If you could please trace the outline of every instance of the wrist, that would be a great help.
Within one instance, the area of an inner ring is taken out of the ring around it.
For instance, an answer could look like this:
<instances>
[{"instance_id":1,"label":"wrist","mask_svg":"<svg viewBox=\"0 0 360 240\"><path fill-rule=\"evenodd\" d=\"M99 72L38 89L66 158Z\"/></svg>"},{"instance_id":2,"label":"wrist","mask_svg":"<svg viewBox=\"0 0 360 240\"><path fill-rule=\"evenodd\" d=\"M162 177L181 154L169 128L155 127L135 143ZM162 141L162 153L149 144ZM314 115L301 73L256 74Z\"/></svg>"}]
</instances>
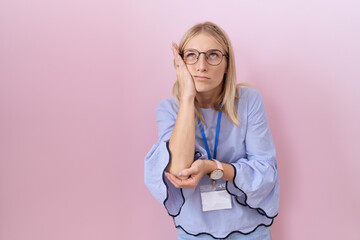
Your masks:
<instances>
[{"instance_id":1,"label":"wrist","mask_svg":"<svg viewBox=\"0 0 360 240\"><path fill-rule=\"evenodd\" d=\"M191 104L193 105L195 100L195 96L191 96L191 95L186 96L184 95L185 96L180 96L180 104Z\"/></svg>"},{"instance_id":2,"label":"wrist","mask_svg":"<svg viewBox=\"0 0 360 240\"><path fill-rule=\"evenodd\" d=\"M217 169L217 163L216 165L215 161L206 159L207 160L203 160L205 163L205 174L209 174L215 170Z\"/></svg>"}]
</instances>

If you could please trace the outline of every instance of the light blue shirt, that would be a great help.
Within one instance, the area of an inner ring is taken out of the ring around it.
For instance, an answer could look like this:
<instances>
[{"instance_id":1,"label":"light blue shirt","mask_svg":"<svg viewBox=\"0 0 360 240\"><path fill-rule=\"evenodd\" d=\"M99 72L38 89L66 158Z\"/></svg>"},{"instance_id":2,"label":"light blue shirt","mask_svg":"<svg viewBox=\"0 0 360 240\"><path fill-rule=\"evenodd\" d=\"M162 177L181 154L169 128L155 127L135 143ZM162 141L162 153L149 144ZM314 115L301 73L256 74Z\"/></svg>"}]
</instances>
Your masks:
<instances>
[{"instance_id":1,"label":"light blue shirt","mask_svg":"<svg viewBox=\"0 0 360 240\"><path fill-rule=\"evenodd\" d=\"M240 120L240 126L234 125L224 113L221 121L216 160L233 165L235 171L233 183L227 181L223 179L217 180L217 184L226 183L226 189L231 196L232 208L228 209L203 212L202 210L199 186L211 184L212 180L205 174L195 189L179 189L173 186L163 174L171 160L168 143L175 125L178 109L178 105L174 99L170 98L162 101L157 108L157 121L159 132L159 140L151 149L145 159L145 183L155 198L164 205L168 212L174 219L175 226L192 235L207 234L215 238L225 238L234 232L248 234L256 230L260 226L269 227L277 215L279 207L279 182L276 158L276 153L262 99L258 91L250 88L240 88L239 93L239 101L237 107ZM212 108L200 110L206 124L204 128L210 150L213 153L214 142L218 112ZM202 137L198 126L196 126L195 137L195 160L208 158Z\"/></svg>"}]
</instances>

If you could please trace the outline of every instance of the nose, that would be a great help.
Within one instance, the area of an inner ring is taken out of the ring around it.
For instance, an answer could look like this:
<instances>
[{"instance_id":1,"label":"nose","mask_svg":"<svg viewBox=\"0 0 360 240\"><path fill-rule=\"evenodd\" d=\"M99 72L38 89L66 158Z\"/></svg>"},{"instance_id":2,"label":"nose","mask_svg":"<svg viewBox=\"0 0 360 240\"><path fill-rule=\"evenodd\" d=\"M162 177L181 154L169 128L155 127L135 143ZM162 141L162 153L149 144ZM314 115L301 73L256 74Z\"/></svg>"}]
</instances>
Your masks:
<instances>
[{"instance_id":1,"label":"nose","mask_svg":"<svg viewBox=\"0 0 360 240\"><path fill-rule=\"evenodd\" d=\"M202 72L206 72L208 67L208 64L206 60L206 56L205 54L201 54L201 52L198 60L196 64L197 64L196 66L196 70Z\"/></svg>"}]
</instances>

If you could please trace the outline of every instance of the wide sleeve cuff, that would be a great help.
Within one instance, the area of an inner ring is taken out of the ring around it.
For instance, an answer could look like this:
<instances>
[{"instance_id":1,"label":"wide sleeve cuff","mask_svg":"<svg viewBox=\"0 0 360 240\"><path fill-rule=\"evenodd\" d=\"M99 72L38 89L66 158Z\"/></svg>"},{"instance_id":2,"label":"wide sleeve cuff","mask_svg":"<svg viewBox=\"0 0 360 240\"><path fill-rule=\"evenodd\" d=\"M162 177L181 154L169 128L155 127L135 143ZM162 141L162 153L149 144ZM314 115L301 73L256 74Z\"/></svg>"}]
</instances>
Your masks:
<instances>
[{"instance_id":1,"label":"wide sleeve cuff","mask_svg":"<svg viewBox=\"0 0 360 240\"><path fill-rule=\"evenodd\" d=\"M272 219L277 216L279 207L279 181L277 171L271 163L257 162L252 161L250 165L241 162L241 159L239 162L231 164L234 169L234 175L233 182L227 182L227 191L232 195L233 195L239 204L244 205L257 210L258 213Z\"/></svg>"},{"instance_id":2,"label":"wide sleeve cuff","mask_svg":"<svg viewBox=\"0 0 360 240\"><path fill-rule=\"evenodd\" d=\"M145 159L145 183L148 188L152 194L158 201L164 205L167 211L170 216L174 217L180 214L181 208L185 201L182 191L182 189L177 188L172 184L168 180L165 175L165 172L171 160L171 156L168 145L168 139L164 140L160 139L158 143L154 145L148 154Z\"/></svg>"}]
</instances>

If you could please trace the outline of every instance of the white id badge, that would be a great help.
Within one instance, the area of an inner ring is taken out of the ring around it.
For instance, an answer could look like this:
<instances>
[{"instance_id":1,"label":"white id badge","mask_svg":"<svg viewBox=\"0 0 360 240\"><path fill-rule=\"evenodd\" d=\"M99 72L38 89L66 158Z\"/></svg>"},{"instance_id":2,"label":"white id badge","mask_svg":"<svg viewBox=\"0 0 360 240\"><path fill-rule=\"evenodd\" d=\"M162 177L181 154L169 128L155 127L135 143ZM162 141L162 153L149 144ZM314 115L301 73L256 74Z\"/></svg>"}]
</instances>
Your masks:
<instances>
[{"instance_id":1,"label":"white id badge","mask_svg":"<svg viewBox=\"0 0 360 240\"><path fill-rule=\"evenodd\" d=\"M221 183L223 184L216 184L216 186L210 185L204 185L200 186L200 191L202 203L202 211L210 211L215 210L230 209L232 208L231 197L229 193L227 192L226 188L225 183Z\"/></svg>"}]
</instances>

